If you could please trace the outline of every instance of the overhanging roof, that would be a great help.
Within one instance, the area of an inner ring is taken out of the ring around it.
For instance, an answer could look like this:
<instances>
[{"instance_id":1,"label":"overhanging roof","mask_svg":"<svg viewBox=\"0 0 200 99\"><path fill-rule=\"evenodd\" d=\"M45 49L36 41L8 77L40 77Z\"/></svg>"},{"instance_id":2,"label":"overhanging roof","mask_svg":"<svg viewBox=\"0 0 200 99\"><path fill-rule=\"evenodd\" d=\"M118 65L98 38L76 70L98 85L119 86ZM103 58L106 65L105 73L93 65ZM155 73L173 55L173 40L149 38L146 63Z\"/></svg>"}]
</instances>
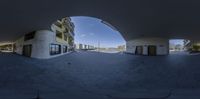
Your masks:
<instances>
[{"instance_id":1,"label":"overhanging roof","mask_svg":"<svg viewBox=\"0 0 200 99\"><path fill-rule=\"evenodd\" d=\"M130 40L139 37L155 37L178 38L187 38L198 39L200 36L200 1L196 0L135 0L0 0L0 13L1 11L0 20L0 41L7 41L14 40L20 36L28 32L35 30L46 29L50 29L50 25L56 20L63 17L70 16L89 16L98 18L107 21L120 31L126 40Z\"/></svg>"}]
</instances>

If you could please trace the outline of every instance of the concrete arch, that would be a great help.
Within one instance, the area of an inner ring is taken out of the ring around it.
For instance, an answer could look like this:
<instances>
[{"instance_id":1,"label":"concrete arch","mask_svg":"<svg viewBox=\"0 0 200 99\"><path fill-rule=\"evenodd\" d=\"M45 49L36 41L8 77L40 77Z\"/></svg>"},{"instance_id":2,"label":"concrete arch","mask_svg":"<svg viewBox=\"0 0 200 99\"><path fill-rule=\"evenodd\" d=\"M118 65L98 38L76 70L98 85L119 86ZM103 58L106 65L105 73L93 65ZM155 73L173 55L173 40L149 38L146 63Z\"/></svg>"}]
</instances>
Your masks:
<instances>
[{"instance_id":1,"label":"concrete arch","mask_svg":"<svg viewBox=\"0 0 200 99\"><path fill-rule=\"evenodd\" d=\"M0 41L12 41L28 32L35 30L41 30L50 28L49 24L58 19L62 16L90 16L99 18L104 20L115 26L127 41L137 38L144 37L150 37L173 38L177 38L194 39L198 40L200 29L199 30L200 22L199 18L200 14L196 12L198 12L200 1L182 1L181 4L179 0L167 1L162 1L157 0L153 1L147 0L129 0L125 2L122 0L88 0L78 0L80 1L72 0L59 0L59 2L56 0L33 0L29 1L25 0L18 1L8 0L2 0L0 3L0 11L2 14L0 21L0 26L2 27L0 30Z\"/></svg>"},{"instance_id":2,"label":"concrete arch","mask_svg":"<svg viewBox=\"0 0 200 99\"><path fill-rule=\"evenodd\" d=\"M25 0L18 1L8 0L2 0L0 3L0 11L2 14L0 20L0 27L2 27L0 30L0 41L14 41L18 38L27 33L34 30L50 30L50 25L56 20L62 17L67 16L89 16L98 18L102 19L115 27L122 35L127 42L131 42L138 39L147 38L146 40L152 38L165 39L177 38L188 39L194 42L199 42L200 32L199 25L200 27L200 13L198 13L200 8L200 1L178 1L180 0L167 1L153 0L155 1L147 0L126 0L128 1L120 0L78 0L80 1L72 0L59 0L59 2L56 0L33 0L29 1Z\"/></svg>"}]
</instances>

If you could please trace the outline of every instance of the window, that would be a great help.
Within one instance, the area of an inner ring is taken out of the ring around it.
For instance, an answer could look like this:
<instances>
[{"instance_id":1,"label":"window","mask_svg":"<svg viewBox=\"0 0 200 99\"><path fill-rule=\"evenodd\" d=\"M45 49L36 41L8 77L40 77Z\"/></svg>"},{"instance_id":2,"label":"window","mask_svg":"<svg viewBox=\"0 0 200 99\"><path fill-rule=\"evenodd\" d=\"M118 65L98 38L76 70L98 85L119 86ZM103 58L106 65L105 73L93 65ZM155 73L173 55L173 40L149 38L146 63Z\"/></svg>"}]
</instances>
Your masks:
<instances>
[{"instance_id":1,"label":"window","mask_svg":"<svg viewBox=\"0 0 200 99\"><path fill-rule=\"evenodd\" d=\"M64 40L67 41L67 35L65 33L64 38Z\"/></svg>"},{"instance_id":2,"label":"window","mask_svg":"<svg viewBox=\"0 0 200 99\"><path fill-rule=\"evenodd\" d=\"M67 46L63 46L63 53L66 53L68 49L68 47Z\"/></svg>"},{"instance_id":3,"label":"window","mask_svg":"<svg viewBox=\"0 0 200 99\"><path fill-rule=\"evenodd\" d=\"M63 39L62 38L62 33L56 30L56 37Z\"/></svg>"},{"instance_id":4,"label":"window","mask_svg":"<svg viewBox=\"0 0 200 99\"><path fill-rule=\"evenodd\" d=\"M24 37L24 41L30 40L34 38L35 34L35 31L34 31L32 32L31 32L25 35Z\"/></svg>"},{"instance_id":5,"label":"window","mask_svg":"<svg viewBox=\"0 0 200 99\"><path fill-rule=\"evenodd\" d=\"M50 47L50 55L62 54L61 53L61 45L55 44L51 44Z\"/></svg>"}]
</instances>

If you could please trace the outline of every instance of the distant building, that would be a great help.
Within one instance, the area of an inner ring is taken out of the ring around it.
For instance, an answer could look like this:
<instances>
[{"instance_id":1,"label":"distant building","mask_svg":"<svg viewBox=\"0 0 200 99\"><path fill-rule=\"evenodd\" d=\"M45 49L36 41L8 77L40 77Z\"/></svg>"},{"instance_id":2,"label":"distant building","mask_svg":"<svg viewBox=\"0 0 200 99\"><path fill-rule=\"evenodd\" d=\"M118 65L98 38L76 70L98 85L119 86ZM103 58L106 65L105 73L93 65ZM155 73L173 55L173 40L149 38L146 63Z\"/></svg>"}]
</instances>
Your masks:
<instances>
[{"instance_id":1,"label":"distant building","mask_svg":"<svg viewBox=\"0 0 200 99\"><path fill-rule=\"evenodd\" d=\"M126 45L121 45L117 47L118 51L121 51L122 52L126 50Z\"/></svg>"},{"instance_id":2,"label":"distant building","mask_svg":"<svg viewBox=\"0 0 200 99\"><path fill-rule=\"evenodd\" d=\"M83 49L83 44L76 44L75 43L76 47L75 49Z\"/></svg>"},{"instance_id":3,"label":"distant building","mask_svg":"<svg viewBox=\"0 0 200 99\"><path fill-rule=\"evenodd\" d=\"M81 44L74 44L76 45L76 49L79 50L94 50L95 48L95 47L91 45Z\"/></svg>"}]
</instances>

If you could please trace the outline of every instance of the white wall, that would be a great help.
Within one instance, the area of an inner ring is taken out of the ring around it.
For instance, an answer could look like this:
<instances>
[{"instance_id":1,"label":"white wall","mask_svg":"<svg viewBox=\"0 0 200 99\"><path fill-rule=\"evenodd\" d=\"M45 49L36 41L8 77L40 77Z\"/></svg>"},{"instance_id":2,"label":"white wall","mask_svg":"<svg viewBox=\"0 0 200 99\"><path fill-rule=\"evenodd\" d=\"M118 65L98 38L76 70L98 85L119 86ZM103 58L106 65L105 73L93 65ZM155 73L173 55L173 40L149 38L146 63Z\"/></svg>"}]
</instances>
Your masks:
<instances>
[{"instance_id":1,"label":"white wall","mask_svg":"<svg viewBox=\"0 0 200 99\"><path fill-rule=\"evenodd\" d=\"M169 41L168 39L158 38L138 38L140 39L136 39L129 41L127 41L126 46L126 52L131 53L135 53L136 47L137 46L143 46L143 55L148 55L148 45L153 45L157 47L157 55L165 55L169 54Z\"/></svg>"},{"instance_id":2,"label":"white wall","mask_svg":"<svg viewBox=\"0 0 200 99\"><path fill-rule=\"evenodd\" d=\"M24 42L24 37L22 37L17 40L15 42L16 47L15 52L18 54L22 55L23 46Z\"/></svg>"},{"instance_id":3,"label":"white wall","mask_svg":"<svg viewBox=\"0 0 200 99\"><path fill-rule=\"evenodd\" d=\"M32 49L32 53L31 57L36 58L44 59L49 58L51 57L49 53L50 44L54 42L55 42L55 36L56 34L54 32L46 30L39 30L41 31L37 31L35 35L34 41L32 43L32 47L33 45Z\"/></svg>"},{"instance_id":4,"label":"white wall","mask_svg":"<svg viewBox=\"0 0 200 99\"><path fill-rule=\"evenodd\" d=\"M32 46L32 50L31 57L34 58L42 59L46 59L59 56L66 54L68 53L63 53L63 47L64 45L67 46L67 44L64 44L56 42L56 33L53 32L48 30L40 30L36 32L35 35L34 39L28 40L29 41L24 41L24 37L22 37L15 42L16 46L16 48L15 52L21 55L22 55L23 47L24 45L28 45L31 44ZM50 44L57 44L61 45L61 54L55 55L50 55Z\"/></svg>"}]
</instances>

